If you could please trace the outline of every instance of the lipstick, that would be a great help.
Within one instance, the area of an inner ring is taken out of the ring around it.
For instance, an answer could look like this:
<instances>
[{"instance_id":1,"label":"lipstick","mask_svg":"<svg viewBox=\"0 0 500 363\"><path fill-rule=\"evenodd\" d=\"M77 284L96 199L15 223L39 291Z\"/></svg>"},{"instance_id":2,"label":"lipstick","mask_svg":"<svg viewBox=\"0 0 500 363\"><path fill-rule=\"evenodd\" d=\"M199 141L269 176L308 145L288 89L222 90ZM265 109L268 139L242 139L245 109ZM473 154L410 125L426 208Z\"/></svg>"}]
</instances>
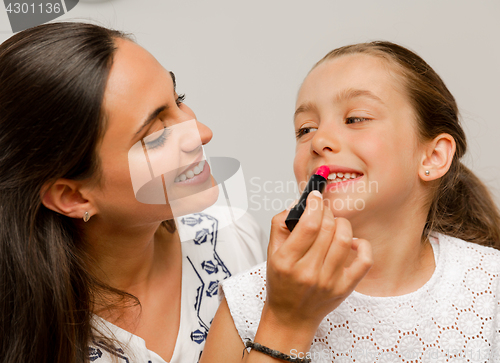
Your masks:
<instances>
[{"instance_id":1,"label":"lipstick","mask_svg":"<svg viewBox=\"0 0 500 363\"><path fill-rule=\"evenodd\" d=\"M327 183L327 179L330 171L328 166L325 165L318 168L314 175L312 175L307 184L297 204L290 211L285 221L287 228L292 232L295 226L298 222L306 207L306 200L308 196L312 191L317 190L321 193L323 192Z\"/></svg>"}]
</instances>

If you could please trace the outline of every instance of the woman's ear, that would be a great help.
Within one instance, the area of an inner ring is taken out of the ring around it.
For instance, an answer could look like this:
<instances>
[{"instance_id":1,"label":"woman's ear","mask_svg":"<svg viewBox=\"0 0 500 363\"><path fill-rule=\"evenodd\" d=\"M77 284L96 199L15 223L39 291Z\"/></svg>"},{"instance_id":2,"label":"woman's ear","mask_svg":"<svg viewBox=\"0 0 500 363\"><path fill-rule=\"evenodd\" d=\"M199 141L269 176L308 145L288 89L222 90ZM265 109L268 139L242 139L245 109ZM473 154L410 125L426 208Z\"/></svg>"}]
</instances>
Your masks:
<instances>
[{"instance_id":1,"label":"woman's ear","mask_svg":"<svg viewBox=\"0 0 500 363\"><path fill-rule=\"evenodd\" d=\"M91 215L95 214L95 212L91 202L83 197L80 191L81 183L77 181L66 179L59 179L54 183L48 183L42 188L41 195L42 202L44 206L60 214L73 218L83 218L86 211Z\"/></svg>"},{"instance_id":2,"label":"woman's ear","mask_svg":"<svg viewBox=\"0 0 500 363\"><path fill-rule=\"evenodd\" d=\"M447 173L452 163L456 148L456 144L454 138L448 134L444 133L439 135L427 144L424 146L421 164L419 168L419 175L422 180L429 181L438 179Z\"/></svg>"}]
</instances>

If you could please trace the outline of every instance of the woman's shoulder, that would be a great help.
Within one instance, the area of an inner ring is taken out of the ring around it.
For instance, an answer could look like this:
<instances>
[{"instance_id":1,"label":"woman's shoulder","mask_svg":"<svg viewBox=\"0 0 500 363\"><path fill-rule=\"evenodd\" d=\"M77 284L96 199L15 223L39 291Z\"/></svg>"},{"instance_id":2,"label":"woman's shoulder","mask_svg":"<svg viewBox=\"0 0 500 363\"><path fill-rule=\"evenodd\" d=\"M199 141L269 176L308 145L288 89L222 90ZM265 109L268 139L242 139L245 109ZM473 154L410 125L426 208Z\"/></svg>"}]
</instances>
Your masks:
<instances>
[{"instance_id":1,"label":"woman's shoulder","mask_svg":"<svg viewBox=\"0 0 500 363\"><path fill-rule=\"evenodd\" d=\"M205 219L210 220L212 224L216 226L219 241L223 243L227 242L233 244L235 248L237 244L245 250L249 249L254 253L259 254L258 262L263 261L268 240L263 231L252 215L242 209L234 208L230 208L222 206L212 206L201 212L179 218L180 223L186 224L196 224L198 220Z\"/></svg>"}]
</instances>

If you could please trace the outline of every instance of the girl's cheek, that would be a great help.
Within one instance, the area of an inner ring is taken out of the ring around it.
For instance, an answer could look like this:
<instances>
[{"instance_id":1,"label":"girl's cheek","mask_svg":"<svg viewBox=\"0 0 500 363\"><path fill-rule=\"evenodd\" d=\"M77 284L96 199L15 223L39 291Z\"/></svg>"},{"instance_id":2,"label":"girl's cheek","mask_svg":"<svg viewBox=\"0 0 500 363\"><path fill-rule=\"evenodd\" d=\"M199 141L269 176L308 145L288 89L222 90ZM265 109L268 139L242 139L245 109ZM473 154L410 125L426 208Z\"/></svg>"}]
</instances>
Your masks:
<instances>
[{"instance_id":1,"label":"girl's cheek","mask_svg":"<svg viewBox=\"0 0 500 363\"><path fill-rule=\"evenodd\" d=\"M301 181L299 179L303 177L303 173L304 174L307 167L307 155L308 149L303 145L298 144L297 143L295 156L293 164L294 173L297 180L297 181Z\"/></svg>"}]
</instances>

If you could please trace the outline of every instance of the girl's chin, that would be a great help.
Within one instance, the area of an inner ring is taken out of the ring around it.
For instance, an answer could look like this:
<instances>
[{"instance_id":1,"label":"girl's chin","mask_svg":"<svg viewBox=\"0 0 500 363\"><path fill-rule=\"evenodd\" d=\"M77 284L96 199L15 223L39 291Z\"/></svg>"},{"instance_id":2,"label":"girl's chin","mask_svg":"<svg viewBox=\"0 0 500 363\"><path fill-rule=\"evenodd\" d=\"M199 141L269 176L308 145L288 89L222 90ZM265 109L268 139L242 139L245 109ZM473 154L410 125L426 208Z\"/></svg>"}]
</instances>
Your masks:
<instances>
[{"instance_id":1,"label":"girl's chin","mask_svg":"<svg viewBox=\"0 0 500 363\"><path fill-rule=\"evenodd\" d=\"M365 210L366 206L365 200L362 198L357 197L357 198L347 195L340 195L333 193L325 193L324 196L324 205L330 209L335 217L351 218L356 215Z\"/></svg>"}]
</instances>

